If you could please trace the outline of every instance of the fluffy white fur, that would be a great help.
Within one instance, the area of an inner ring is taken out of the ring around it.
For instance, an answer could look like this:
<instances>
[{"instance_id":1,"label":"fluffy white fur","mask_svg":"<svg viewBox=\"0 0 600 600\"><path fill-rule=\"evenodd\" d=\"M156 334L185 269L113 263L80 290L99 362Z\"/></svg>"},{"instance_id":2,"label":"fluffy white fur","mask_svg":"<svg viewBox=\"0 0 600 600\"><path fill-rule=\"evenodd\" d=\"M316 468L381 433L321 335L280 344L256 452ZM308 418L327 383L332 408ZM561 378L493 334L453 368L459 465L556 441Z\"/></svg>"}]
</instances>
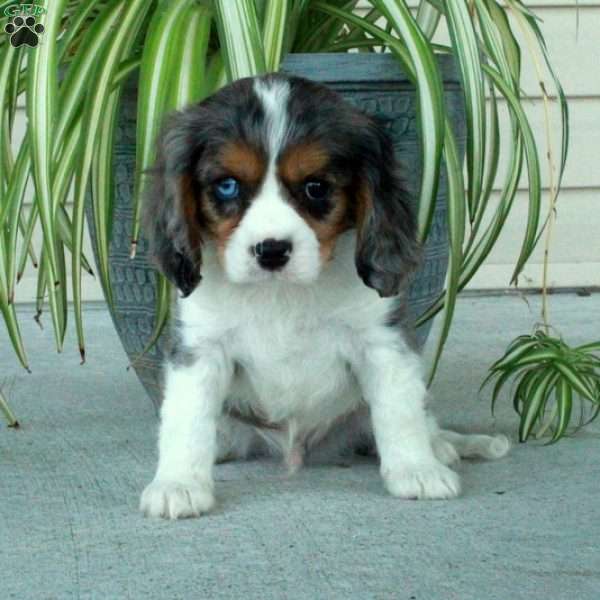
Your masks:
<instances>
[{"instance_id":1,"label":"fluffy white fur","mask_svg":"<svg viewBox=\"0 0 600 600\"><path fill-rule=\"evenodd\" d=\"M167 367L165 400L162 409L159 442L159 463L155 478L142 494L141 509L148 515L174 518L196 516L210 509L214 503L212 467L217 458L245 456L262 433L220 415L226 398L248 406L271 421L287 423L287 432L262 431L270 447L281 452L292 468L300 465L305 439L319 440L337 419L359 409L362 397L368 403L385 485L391 494L405 498L451 498L460 492L459 476L446 465L463 456L501 457L510 446L505 436L468 436L441 430L425 410L426 393L419 359L384 322L391 300L380 298L357 279L351 260L354 244L352 232L339 239L337 257L311 286L280 281L233 286L214 255L207 254L203 284L188 298L179 301L179 316L185 345L194 350L194 364ZM234 364L242 366L234 377Z\"/></svg>"},{"instance_id":2,"label":"fluffy white fur","mask_svg":"<svg viewBox=\"0 0 600 600\"><path fill-rule=\"evenodd\" d=\"M403 341L397 329L384 324L393 300L381 298L358 279L354 265L355 233L350 231L338 239L334 260L322 265L315 233L281 196L271 164L263 186L228 243L222 265L210 244L204 250L203 281L188 298L178 300L179 327L183 345L194 357L184 363L166 365L166 389L161 415L158 467L154 479L141 496L141 509L146 515L173 518L197 516L214 506L213 464L219 459L245 456L259 443L281 453L291 469L301 466L305 447L314 446L346 417L352 424L341 432L373 431L380 460L383 480L390 493L401 498L452 498L460 492L459 476L447 466L462 456L501 457L510 445L504 436L467 436L440 430L425 408L426 393L419 357ZM289 263L279 272L261 270L248 249L265 238L292 239L293 249ZM271 118L272 155L284 138L285 86L274 90L257 89ZM273 422L284 424L284 431L258 430L222 415L225 401L245 412L249 409Z\"/></svg>"}]
</instances>

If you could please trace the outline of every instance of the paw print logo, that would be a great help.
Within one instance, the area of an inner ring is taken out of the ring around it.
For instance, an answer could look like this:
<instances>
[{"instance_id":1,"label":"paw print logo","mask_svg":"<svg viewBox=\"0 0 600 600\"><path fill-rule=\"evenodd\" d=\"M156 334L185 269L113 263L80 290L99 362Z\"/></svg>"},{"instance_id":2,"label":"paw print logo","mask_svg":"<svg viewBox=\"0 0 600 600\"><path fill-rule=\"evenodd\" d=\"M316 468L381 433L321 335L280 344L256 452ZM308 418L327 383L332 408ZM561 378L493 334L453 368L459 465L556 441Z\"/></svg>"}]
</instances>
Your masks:
<instances>
[{"instance_id":1,"label":"paw print logo","mask_svg":"<svg viewBox=\"0 0 600 600\"><path fill-rule=\"evenodd\" d=\"M31 16L24 18L20 16L16 16L13 20L5 25L4 30L10 37L10 42L13 47L19 47L23 45L27 45L31 47L36 47L39 42L39 36L43 34L45 30L44 26L36 21L35 17Z\"/></svg>"}]
</instances>

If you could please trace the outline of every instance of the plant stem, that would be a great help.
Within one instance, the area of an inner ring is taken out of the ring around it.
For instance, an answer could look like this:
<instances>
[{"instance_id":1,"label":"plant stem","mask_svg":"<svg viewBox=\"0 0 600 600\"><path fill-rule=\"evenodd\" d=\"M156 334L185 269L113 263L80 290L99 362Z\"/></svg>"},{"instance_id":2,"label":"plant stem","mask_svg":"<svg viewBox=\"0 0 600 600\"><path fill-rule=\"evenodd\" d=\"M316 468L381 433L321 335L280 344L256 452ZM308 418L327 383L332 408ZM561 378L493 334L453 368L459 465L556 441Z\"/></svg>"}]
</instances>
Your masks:
<instances>
[{"instance_id":1,"label":"plant stem","mask_svg":"<svg viewBox=\"0 0 600 600\"><path fill-rule=\"evenodd\" d=\"M542 304L541 315L545 331L548 336L550 329L548 303L548 286L549 256L556 214L556 207L558 192L555 175L556 172L552 139L550 128L550 98L547 92L543 77L541 65L536 50L537 46L528 28L522 25L523 16L509 4L508 8L515 17L519 27L526 38L542 94L544 109L544 122L547 147L547 156L549 168L550 201L544 246L542 278Z\"/></svg>"}]
</instances>

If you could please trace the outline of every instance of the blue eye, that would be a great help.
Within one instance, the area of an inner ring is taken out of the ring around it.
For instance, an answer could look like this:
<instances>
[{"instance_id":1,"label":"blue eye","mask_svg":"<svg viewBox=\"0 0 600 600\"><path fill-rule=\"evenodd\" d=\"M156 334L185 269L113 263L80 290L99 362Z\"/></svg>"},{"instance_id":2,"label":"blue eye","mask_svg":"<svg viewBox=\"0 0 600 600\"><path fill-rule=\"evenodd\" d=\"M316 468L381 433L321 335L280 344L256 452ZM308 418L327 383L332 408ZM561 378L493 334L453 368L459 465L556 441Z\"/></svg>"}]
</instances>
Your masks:
<instances>
[{"instance_id":1,"label":"blue eye","mask_svg":"<svg viewBox=\"0 0 600 600\"><path fill-rule=\"evenodd\" d=\"M240 186L238 181L230 176L217 182L214 186L214 196L220 201L230 201L238 198L240 193Z\"/></svg>"}]
</instances>

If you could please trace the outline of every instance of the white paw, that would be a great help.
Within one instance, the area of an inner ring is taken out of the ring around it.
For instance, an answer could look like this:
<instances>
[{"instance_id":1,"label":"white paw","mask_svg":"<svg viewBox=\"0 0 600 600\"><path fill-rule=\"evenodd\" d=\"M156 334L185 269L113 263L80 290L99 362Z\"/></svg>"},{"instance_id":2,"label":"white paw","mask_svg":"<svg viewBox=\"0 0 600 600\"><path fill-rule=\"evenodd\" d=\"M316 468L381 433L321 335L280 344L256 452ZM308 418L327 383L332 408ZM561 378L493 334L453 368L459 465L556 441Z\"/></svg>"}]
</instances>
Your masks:
<instances>
[{"instance_id":1,"label":"white paw","mask_svg":"<svg viewBox=\"0 0 600 600\"><path fill-rule=\"evenodd\" d=\"M140 509L147 517L160 517L173 519L197 517L211 509L214 505L214 498L211 486L206 484L190 483L183 483L175 481L167 481L155 480L146 487L141 496L140 503Z\"/></svg>"},{"instance_id":2,"label":"white paw","mask_svg":"<svg viewBox=\"0 0 600 600\"><path fill-rule=\"evenodd\" d=\"M388 491L394 496L409 499L446 499L456 497L460 492L460 483L459 476L446 466L438 462L428 462L423 464L411 465L402 465L382 472L384 482Z\"/></svg>"}]
</instances>

